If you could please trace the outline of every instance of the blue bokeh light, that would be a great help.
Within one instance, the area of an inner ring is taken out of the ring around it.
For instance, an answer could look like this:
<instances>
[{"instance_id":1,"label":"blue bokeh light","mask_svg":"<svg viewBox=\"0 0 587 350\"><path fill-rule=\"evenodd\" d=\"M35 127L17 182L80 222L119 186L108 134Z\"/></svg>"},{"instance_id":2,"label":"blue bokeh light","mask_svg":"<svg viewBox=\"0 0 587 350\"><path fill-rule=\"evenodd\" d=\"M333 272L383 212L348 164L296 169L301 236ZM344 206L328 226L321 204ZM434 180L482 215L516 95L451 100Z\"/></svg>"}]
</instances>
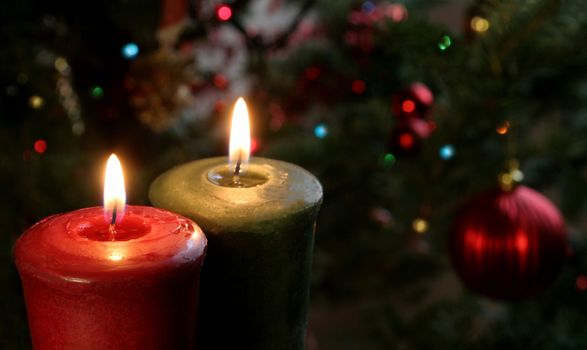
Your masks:
<instances>
[{"instance_id":1,"label":"blue bokeh light","mask_svg":"<svg viewBox=\"0 0 587 350\"><path fill-rule=\"evenodd\" d=\"M448 144L443 146L442 146L439 151L439 155L441 159L446 160L448 160L454 157L455 153L455 149L453 145Z\"/></svg>"},{"instance_id":2,"label":"blue bokeh light","mask_svg":"<svg viewBox=\"0 0 587 350\"><path fill-rule=\"evenodd\" d=\"M372 1L365 1L362 5L362 11L365 12L372 12L374 11L376 6L375 5Z\"/></svg>"},{"instance_id":3,"label":"blue bokeh light","mask_svg":"<svg viewBox=\"0 0 587 350\"><path fill-rule=\"evenodd\" d=\"M132 59L136 58L139 53L139 48L137 44L133 43L126 43L122 48L122 54L124 58L128 59Z\"/></svg>"},{"instance_id":4,"label":"blue bokeh light","mask_svg":"<svg viewBox=\"0 0 587 350\"><path fill-rule=\"evenodd\" d=\"M316 126L314 129L314 134L317 138L322 139L326 137L328 133L328 130L325 124L322 123L317 125Z\"/></svg>"}]
</instances>

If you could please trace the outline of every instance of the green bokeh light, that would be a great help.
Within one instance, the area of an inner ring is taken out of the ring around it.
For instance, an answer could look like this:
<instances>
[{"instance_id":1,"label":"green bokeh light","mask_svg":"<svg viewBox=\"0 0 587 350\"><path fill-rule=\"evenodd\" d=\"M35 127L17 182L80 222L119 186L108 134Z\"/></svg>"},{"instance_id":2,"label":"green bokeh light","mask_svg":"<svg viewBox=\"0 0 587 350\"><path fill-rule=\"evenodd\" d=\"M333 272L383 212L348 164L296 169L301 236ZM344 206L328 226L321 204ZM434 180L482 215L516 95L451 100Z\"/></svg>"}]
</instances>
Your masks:
<instances>
[{"instance_id":1,"label":"green bokeh light","mask_svg":"<svg viewBox=\"0 0 587 350\"><path fill-rule=\"evenodd\" d=\"M99 86L93 86L91 90L91 93L92 97L97 99L101 98L104 94L104 90Z\"/></svg>"},{"instance_id":2,"label":"green bokeh light","mask_svg":"<svg viewBox=\"0 0 587 350\"><path fill-rule=\"evenodd\" d=\"M443 36L442 36L438 44L439 49L442 51L444 51L452 45L452 41L450 37L451 36L445 35Z\"/></svg>"},{"instance_id":3,"label":"green bokeh light","mask_svg":"<svg viewBox=\"0 0 587 350\"><path fill-rule=\"evenodd\" d=\"M391 168L396 162L396 158L392 153L388 153L384 155L382 159L383 166L386 168Z\"/></svg>"}]
</instances>

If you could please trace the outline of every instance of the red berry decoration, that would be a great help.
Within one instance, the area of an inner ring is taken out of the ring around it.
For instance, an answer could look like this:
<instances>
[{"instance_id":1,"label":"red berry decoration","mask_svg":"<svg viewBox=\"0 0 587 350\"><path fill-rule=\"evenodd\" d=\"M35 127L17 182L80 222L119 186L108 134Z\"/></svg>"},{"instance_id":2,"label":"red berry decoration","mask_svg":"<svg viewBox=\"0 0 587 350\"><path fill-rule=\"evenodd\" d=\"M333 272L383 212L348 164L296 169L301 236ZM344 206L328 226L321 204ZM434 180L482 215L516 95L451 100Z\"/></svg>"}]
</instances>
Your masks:
<instances>
[{"instance_id":1,"label":"red berry decoration","mask_svg":"<svg viewBox=\"0 0 587 350\"><path fill-rule=\"evenodd\" d=\"M551 284L557 276L564 261L567 247L567 239L564 221L557 208L543 195L525 186L518 186L510 191L494 190L475 198L465 206L456 220L450 243L453 264L465 285L477 293L496 299L505 300L517 300L529 297L539 292Z\"/></svg>"},{"instance_id":2,"label":"red berry decoration","mask_svg":"<svg viewBox=\"0 0 587 350\"><path fill-rule=\"evenodd\" d=\"M392 111L395 116L399 118L414 117L425 119L428 115L434 101L434 96L430 89L423 83L415 82L409 88L396 93L392 98Z\"/></svg>"}]
</instances>

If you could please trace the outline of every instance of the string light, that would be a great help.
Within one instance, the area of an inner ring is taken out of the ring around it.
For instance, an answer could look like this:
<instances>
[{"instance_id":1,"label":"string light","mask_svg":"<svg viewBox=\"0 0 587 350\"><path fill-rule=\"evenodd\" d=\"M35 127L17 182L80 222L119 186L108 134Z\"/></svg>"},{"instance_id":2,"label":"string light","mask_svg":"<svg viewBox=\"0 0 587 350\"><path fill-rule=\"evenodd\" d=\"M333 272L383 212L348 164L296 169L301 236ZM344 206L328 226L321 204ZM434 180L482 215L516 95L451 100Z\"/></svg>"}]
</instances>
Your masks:
<instances>
[{"instance_id":1,"label":"string light","mask_svg":"<svg viewBox=\"0 0 587 350\"><path fill-rule=\"evenodd\" d=\"M41 139L34 141L34 149L37 153L41 154L45 153L45 152L47 148L47 143L45 140Z\"/></svg>"},{"instance_id":2,"label":"string light","mask_svg":"<svg viewBox=\"0 0 587 350\"><path fill-rule=\"evenodd\" d=\"M40 109L44 104L44 99L41 97L37 95L34 95L29 98L29 105L34 109Z\"/></svg>"},{"instance_id":3,"label":"string light","mask_svg":"<svg viewBox=\"0 0 587 350\"><path fill-rule=\"evenodd\" d=\"M69 68L69 65L67 61L64 57L59 57L55 59L54 64L55 69L61 73L62 73L66 72Z\"/></svg>"},{"instance_id":4,"label":"string light","mask_svg":"<svg viewBox=\"0 0 587 350\"><path fill-rule=\"evenodd\" d=\"M417 233L423 234L424 233L428 231L429 227L429 222L422 218L416 218L412 223L412 229Z\"/></svg>"},{"instance_id":5,"label":"string light","mask_svg":"<svg viewBox=\"0 0 587 350\"><path fill-rule=\"evenodd\" d=\"M522 182L524 178L524 175L522 171L518 169L513 169L511 172L512 180L519 183L520 182Z\"/></svg>"},{"instance_id":6,"label":"string light","mask_svg":"<svg viewBox=\"0 0 587 350\"><path fill-rule=\"evenodd\" d=\"M576 287L579 292L583 292L587 291L587 276L583 275L578 275L580 276L577 276L575 281Z\"/></svg>"},{"instance_id":7,"label":"string light","mask_svg":"<svg viewBox=\"0 0 587 350\"><path fill-rule=\"evenodd\" d=\"M354 80L352 84L352 91L357 94L361 94L365 92L366 88L366 85L364 81L360 80Z\"/></svg>"},{"instance_id":8,"label":"string light","mask_svg":"<svg viewBox=\"0 0 587 350\"><path fill-rule=\"evenodd\" d=\"M376 7L374 3L371 1L364 1L361 7L362 11L365 12L369 13L374 11Z\"/></svg>"},{"instance_id":9,"label":"string light","mask_svg":"<svg viewBox=\"0 0 587 350\"><path fill-rule=\"evenodd\" d=\"M54 62L54 66L58 74L56 89L59 96L59 101L71 122L71 130L74 135L82 135L85 131L85 124L81 117L81 109L78 96L72 85L71 68L64 57L59 57ZM92 95L95 91L91 91Z\"/></svg>"},{"instance_id":10,"label":"string light","mask_svg":"<svg viewBox=\"0 0 587 350\"><path fill-rule=\"evenodd\" d=\"M455 151L454 146L449 144L442 146L439 150L439 154L440 158L444 160L448 160L454 157Z\"/></svg>"},{"instance_id":11,"label":"string light","mask_svg":"<svg viewBox=\"0 0 587 350\"><path fill-rule=\"evenodd\" d=\"M410 113L414 111L415 109L415 105L414 101L408 99L408 100L403 101L402 106L402 110L406 113Z\"/></svg>"},{"instance_id":12,"label":"string light","mask_svg":"<svg viewBox=\"0 0 587 350\"><path fill-rule=\"evenodd\" d=\"M104 94L104 90L99 86L96 85L91 88L91 94L93 98L97 99L101 98Z\"/></svg>"},{"instance_id":13,"label":"string light","mask_svg":"<svg viewBox=\"0 0 587 350\"><path fill-rule=\"evenodd\" d=\"M513 189L514 183L513 177L511 173L507 172L509 173L500 173L498 176L499 185L503 191L510 191Z\"/></svg>"},{"instance_id":14,"label":"string light","mask_svg":"<svg viewBox=\"0 0 587 350\"><path fill-rule=\"evenodd\" d=\"M317 138L321 139L325 138L328 134L328 130L325 124L321 123L320 122L314 129L314 134Z\"/></svg>"},{"instance_id":15,"label":"string light","mask_svg":"<svg viewBox=\"0 0 587 350\"><path fill-rule=\"evenodd\" d=\"M408 15L407 9L401 4L389 4L385 9L388 16L395 22L399 22L403 21L407 19Z\"/></svg>"},{"instance_id":16,"label":"string light","mask_svg":"<svg viewBox=\"0 0 587 350\"><path fill-rule=\"evenodd\" d=\"M439 49L442 51L444 51L449 48L452 44L452 40L449 35L446 35L442 36L438 44Z\"/></svg>"},{"instance_id":17,"label":"string light","mask_svg":"<svg viewBox=\"0 0 587 350\"><path fill-rule=\"evenodd\" d=\"M227 5L222 5L217 8L216 13L217 18L222 21L228 21L232 16L232 8Z\"/></svg>"},{"instance_id":18,"label":"string light","mask_svg":"<svg viewBox=\"0 0 587 350\"><path fill-rule=\"evenodd\" d=\"M123 57L129 60L131 60L137 57L139 53L139 48L137 44L131 42L124 45L121 50L122 54Z\"/></svg>"},{"instance_id":19,"label":"string light","mask_svg":"<svg viewBox=\"0 0 587 350\"><path fill-rule=\"evenodd\" d=\"M471 20L470 22L470 26L473 31L480 33L486 32L489 28L490 24L488 20L482 17L478 16L474 16Z\"/></svg>"},{"instance_id":20,"label":"string light","mask_svg":"<svg viewBox=\"0 0 587 350\"><path fill-rule=\"evenodd\" d=\"M399 136L399 144L402 148L407 149L411 149L414 144L415 140L413 135L409 133L404 133Z\"/></svg>"},{"instance_id":21,"label":"string light","mask_svg":"<svg viewBox=\"0 0 587 350\"><path fill-rule=\"evenodd\" d=\"M215 74L213 78L213 82L215 86L219 89L224 90L228 85L228 80L224 75L220 74Z\"/></svg>"},{"instance_id":22,"label":"string light","mask_svg":"<svg viewBox=\"0 0 587 350\"><path fill-rule=\"evenodd\" d=\"M260 143L258 139L256 138L251 138L251 146L250 150L251 154L256 153L257 149L258 150Z\"/></svg>"},{"instance_id":23,"label":"string light","mask_svg":"<svg viewBox=\"0 0 587 350\"><path fill-rule=\"evenodd\" d=\"M503 123L499 124L496 128L496 132L501 135L504 135L508 133L511 125L509 121L504 121Z\"/></svg>"},{"instance_id":24,"label":"string light","mask_svg":"<svg viewBox=\"0 0 587 350\"><path fill-rule=\"evenodd\" d=\"M310 81L315 80L320 76L321 72L319 68L314 66L313 66L306 68L304 71L304 77L308 80Z\"/></svg>"},{"instance_id":25,"label":"string light","mask_svg":"<svg viewBox=\"0 0 587 350\"><path fill-rule=\"evenodd\" d=\"M391 153L386 153L382 158L382 163L384 167L388 169L392 167L396 162L396 157Z\"/></svg>"}]
</instances>

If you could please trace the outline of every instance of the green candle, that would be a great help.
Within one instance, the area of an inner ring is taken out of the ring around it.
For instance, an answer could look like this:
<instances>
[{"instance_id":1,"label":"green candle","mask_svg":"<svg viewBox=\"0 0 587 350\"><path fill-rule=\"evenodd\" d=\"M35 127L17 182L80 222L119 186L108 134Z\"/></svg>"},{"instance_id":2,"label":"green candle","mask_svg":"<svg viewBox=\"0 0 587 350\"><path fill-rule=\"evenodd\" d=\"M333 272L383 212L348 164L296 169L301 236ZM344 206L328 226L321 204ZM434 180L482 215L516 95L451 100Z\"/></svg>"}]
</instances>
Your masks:
<instances>
[{"instance_id":1,"label":"green candle","mask_svg":"<svg viewBox=\"0 0 587 350\"><path fill-rule=\"evenodd\" d=\"M231 146L232 161L222 157L199 160L173 168L155 180L150 189L150 200L155 206L176 212L195 220L208 237L208 251L201 278L198 349L239 349L272 350L303 349L306 329L310 270L313 248L315 220L322 200L322 188L317 179L307 171L295 165L280 161L255 157L246 165L246 151Z\"/></svg>"}]
</instances>

